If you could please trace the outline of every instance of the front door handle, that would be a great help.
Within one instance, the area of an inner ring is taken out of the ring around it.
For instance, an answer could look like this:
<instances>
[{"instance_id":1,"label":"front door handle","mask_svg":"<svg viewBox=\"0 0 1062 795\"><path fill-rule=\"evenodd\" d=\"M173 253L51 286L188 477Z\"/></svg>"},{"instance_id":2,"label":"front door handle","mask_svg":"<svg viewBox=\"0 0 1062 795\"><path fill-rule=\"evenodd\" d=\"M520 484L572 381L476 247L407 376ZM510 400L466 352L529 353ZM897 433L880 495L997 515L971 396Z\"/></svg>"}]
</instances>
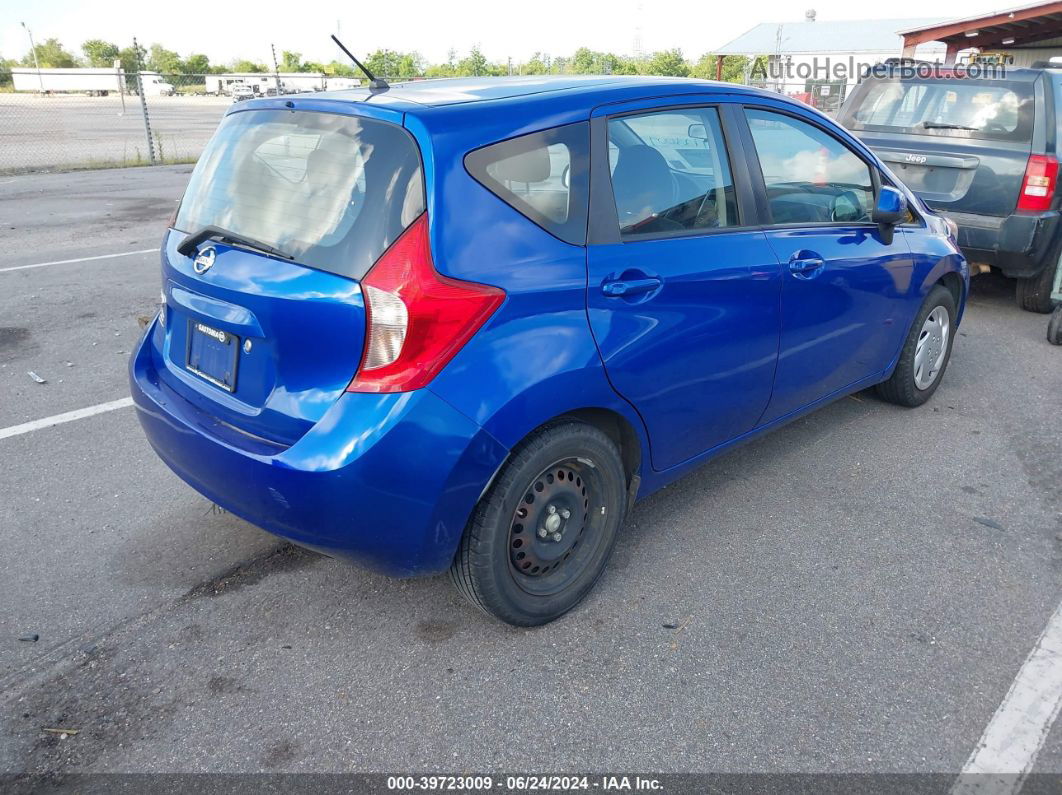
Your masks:
<instances>
[{"instance_id":1,"label":"front door handle","mask_svg":"<svg viewBox=\"0 0 1062 795\"><path fill-rule=\"evenodd\" d=\"M811 275L812 273L821 269L825 266L825 262L822 258L815 256L795 256L789 260L789 271L797 275Z\"/></svg>"},{"instance_id":2,"label":"front door handle","mask_svg":"<svg viewBox=\"0 0 1062 795\"><path fill-rule=\"evenodd\" d=\"M602 291L606 296L613 297L637 295L655 290L662 284L662 280L657 277L640 278L605 281L602 285Z\"/></svg>"}]
</instances>

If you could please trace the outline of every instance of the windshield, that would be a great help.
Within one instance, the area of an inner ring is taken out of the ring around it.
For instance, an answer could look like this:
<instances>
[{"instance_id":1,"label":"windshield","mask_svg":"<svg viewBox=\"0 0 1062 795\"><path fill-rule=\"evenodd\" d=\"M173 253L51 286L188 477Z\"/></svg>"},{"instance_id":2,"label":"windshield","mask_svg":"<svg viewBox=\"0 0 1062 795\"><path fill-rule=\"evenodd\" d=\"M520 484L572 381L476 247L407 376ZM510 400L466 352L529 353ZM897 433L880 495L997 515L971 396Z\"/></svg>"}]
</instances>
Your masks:
<instances>
[{"instance_id":1,"label":"windshield","mask_svg":"<svg viewBox=\"0 0 1062 795\"><path fill-rule=\"evenodd\" d=\"M199 160L185 194L174 227L189 234L210 224L278 249L304 265L359 279L411 222L425 210L420 157L415 143L408 133L396 125L369 119L324 113L282 110L255 110L227 115Z\"/></svg>"},{"instance_id":2,"label":"windshield","mask_svg":"<svg viewBox=\"0 0 1062 795\"><path fill-rule=\"evenodd\" d=\"M1003 140L1027 140L1031 135L1033 107L1032 85L1028 83L994 81L967 78L961 79L911 80L874 80L849 114L847 125L851 129L955 137L983 138Z\"/></svg>"}]
</instances>

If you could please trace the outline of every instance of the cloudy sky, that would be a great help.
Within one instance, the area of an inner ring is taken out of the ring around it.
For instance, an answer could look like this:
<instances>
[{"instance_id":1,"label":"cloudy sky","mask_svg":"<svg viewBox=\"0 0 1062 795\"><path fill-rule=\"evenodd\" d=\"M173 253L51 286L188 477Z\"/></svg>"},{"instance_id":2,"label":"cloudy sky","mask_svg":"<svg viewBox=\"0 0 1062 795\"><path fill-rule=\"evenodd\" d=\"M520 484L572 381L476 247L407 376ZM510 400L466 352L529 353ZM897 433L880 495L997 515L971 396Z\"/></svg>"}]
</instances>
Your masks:
<instances>
[{"instance_id":1,"label":"cloudy sky","mask_svg":"<svg viewBox=\"0 0 1062 795\"><path fill-rule=\"evenodd\" d=\"M372 3L324 0L304 4L272 0L244 3L192 0L170 3L123 0L2 0L0 15L0 56L21 58L30 48L20 20L29 26L38 42L53 36L80 54L81 41L99 37L127 47L135 34L145 46L158 41L183 55L201 51L220 64L239 57L268 62L270 41L280 49L301 51L304 59L329 61L338 54L327 36L339 29L341 37L356 54L383 48L418 51L430 61L444 61L450 47L461 53L477 43L491 60L525 59L536 51L565 55L579 46L630 54L639 28L644 51L680 47L688 57L696 57L733 39L760 22L802 21L803 8L782 0L726 4L710 0L581 2L577 0L536 0L530 3L475 0L402 0ZM822 20L875 19L886 6L888 18L961 17L994 10L999 7L983 0L935 0L930 4L904 0L884 5L854 4L846 0L807 0Z\"/></svg>"}]
</instances>

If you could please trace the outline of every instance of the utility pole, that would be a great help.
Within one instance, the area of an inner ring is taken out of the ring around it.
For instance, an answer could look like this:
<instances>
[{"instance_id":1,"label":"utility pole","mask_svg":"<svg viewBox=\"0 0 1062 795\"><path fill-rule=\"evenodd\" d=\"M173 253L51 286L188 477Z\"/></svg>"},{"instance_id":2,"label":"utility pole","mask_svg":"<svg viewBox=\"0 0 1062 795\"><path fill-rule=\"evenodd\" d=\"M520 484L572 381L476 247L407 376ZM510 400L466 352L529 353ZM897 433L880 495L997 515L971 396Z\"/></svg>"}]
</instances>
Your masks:
<instances>
[{"instance_id":1,"label":"utility pole","mask_svg":"<svg viewBox=\"0 0 1062 795\"><path fill-rule=\"evenodd\" d=\"M145 127L149 158L150 165L156 165L156 160L152 134L149 121L148 111L142 79L142 74L143 66L139 46L134 36L133 42L136 59L137 72L136 76L138 93L140 97Z\"/></svg>"},{"instance_id":2,"label":"utility pole","mask_svg":"<svg viewBox=\"0 0 1062 795\"><path fill-rule=\"evenodd\" d=\"M22 27L25 29L28 35L31 46L35 68L37 72L41 94L44 93L43 79L31 30L26 26L25 22L21 22Z\"/></svg>"},{"instance_id":3,"label":"utility pole","mask_svg":"<svg viewBox=\"0 0 1062 795\"><path fill-rule=\"evenodd\" d=\"M274 62L276 89L276 93L278 97L281 95L281 86L279 74L279 67L276 55L275 45L271 43L271 49Z\"/></svg>"}]
</instances>

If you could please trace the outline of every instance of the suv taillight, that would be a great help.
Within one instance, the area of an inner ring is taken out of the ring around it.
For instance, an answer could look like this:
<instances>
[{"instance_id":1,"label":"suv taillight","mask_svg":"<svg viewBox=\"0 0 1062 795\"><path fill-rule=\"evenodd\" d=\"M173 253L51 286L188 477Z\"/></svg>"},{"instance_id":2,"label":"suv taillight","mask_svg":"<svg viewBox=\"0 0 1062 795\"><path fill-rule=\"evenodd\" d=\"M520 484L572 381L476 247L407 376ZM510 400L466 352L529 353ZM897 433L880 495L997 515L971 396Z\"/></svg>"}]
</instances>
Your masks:
<instances>
[{"instance_id":1,"label":"suv taillight","mask_svg":"<svg viewBox=\"0 0 1062 795\"><path fill-rule=\"evenodd\" d=\"M1028 161L1017 206L1018 212L1043 212L1049 210L1052 202L1056 187L1059 168L1059 162L1055 157L1048 155L1031 155Z\"/></svg>"},{"instance_id":2,"label":"suv taillight","mask_svg":"<svg viewBox=\"0 0 1062 795\"><path fill-rule=\"evenodd\" d=\"M449 278L438 273L433 266L428 235L428 218L425 212L413 222L376 262L361 282L365 302L366 324L365 348L359 370L346 390L352 392L401 392L421 388L431 381L476 332L504 300L505 292L495 287Z\"/></svg>"}]
</instances>

